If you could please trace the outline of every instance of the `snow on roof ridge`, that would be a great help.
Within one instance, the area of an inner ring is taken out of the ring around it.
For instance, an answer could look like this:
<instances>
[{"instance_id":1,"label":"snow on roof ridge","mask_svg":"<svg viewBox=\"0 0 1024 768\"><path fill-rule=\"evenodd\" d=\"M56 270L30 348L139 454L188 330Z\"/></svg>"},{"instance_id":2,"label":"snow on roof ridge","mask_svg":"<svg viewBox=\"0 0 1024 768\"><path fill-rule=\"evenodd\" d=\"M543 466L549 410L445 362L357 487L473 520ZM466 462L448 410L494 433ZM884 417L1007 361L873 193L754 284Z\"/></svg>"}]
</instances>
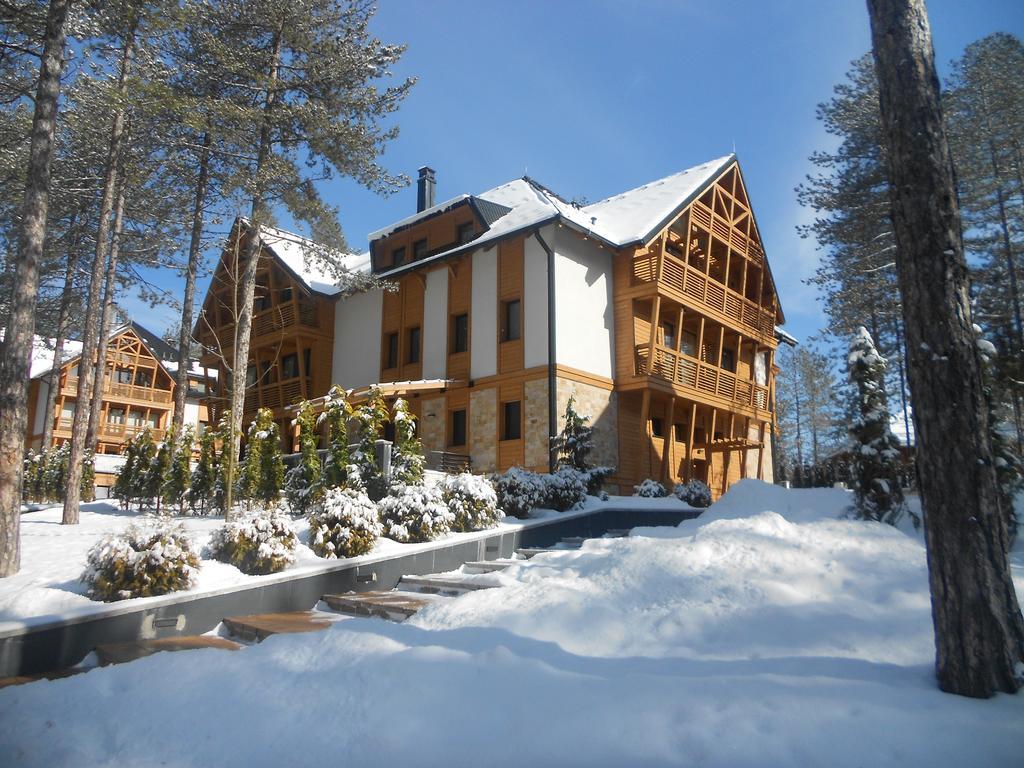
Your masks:
<instances>
[{"instance_id":1,"label":"snow on roof ridge","mask_svg":"<svg viewBox=\"0 0 1024 768\"><path fill-rule=\"evenodd\" d=\"M305 250L307 248L320 250L336 256L343 267L350 272L369 272L369 253L347 252L330 248L302 235L265 224L260 224L260 238L264 245L270 248L279 258L308 288L319 293L332 296L341 292L336 275L322 268L309 258ZM238 217L248 226L250 221L244 217Z\"/></svg>"},{"instance_id":2,"label":"snow on roof ridge","mask_svg":"<svg viewBox=\"0 0 1024 768\"><path fill-rule=\"evenodd\" d=\"M465 200L469 199L472 196L468 194L462 194L415 213L389 225L368 234L368 240L373 241L387 236L400 228L408 225L433 214L442 212Z\"/></svg>"},{"instance_id":3,"label":"snow on roof ridge","mask_svg":"<svg viewBox=\"0 0 1024 768\"><path fill-rule=\"evenodd\" d=\"M688 175L696 171L703 171L709 167L719 167L736 156L731 153L725 156L702 163L645 183L631 189L620 192L582 207L584 211L624 198L638 192L644 191L652 187L659 186L671 180Z\"/></svg>"}]
</instances>

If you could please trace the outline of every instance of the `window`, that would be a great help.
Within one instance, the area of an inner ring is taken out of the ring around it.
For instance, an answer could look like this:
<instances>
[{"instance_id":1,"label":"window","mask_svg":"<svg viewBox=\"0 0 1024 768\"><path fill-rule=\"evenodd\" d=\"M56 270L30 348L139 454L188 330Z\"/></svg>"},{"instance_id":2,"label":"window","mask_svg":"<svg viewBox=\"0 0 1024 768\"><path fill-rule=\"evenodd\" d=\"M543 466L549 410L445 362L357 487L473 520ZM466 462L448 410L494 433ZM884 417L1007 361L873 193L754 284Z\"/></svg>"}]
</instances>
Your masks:
<instances>
[{"instance_id":1,"label":"window","mask_svg":"<svg viewBox=\"0 0 1024 768\"><path fill-rule=\"evenodd\" d=\"M503 402L502 419L502 440L517 440L521 439L522 430L521 427L521 401Z\"/></svg>"},{"instance_id":2,"label":"window","mask_svg":"<svg viewBox=\"0 0 1024 768\"><path fill-rule=\"evenodd\" d=\"M452 353L466 352L468 349L468 339L469 333L468 318L468 314L464 313L453 317L452 344Z\"/></svg>"},{"instance_id":3,"label":"window","mask_svg":"<svg viewBox=\"0 0 1024 768\"><path fill-rule=\"evenodd\" d=\"M387 335L385 348L386 352L385 365L387 369L398 367L398 357L399 341L397 333L391 333Z\"/></svg>"},{"instance_id":4,"label":"window","mask_svg":"<svg viewBox=\"0 0 1024 768\"><path fill-rule=\"evenodd\" d=\"M111 424L125 424L125 410L122 408L111 408L108 412L107 422Z\"/></svg>"},{"instance_id":5,"label":"window","mask_svg":"<svg viewBox=\"0 0 1024 768\"><path fill-rule=\"evenodd\" d=\"M395 267L401 266L405 261L405 257L406 251L404 246L393 250L392 253L392 266Z\"/></svg>"},{"instance_id":6,"label":"window","mask_svg":"<svg viewBox=\"0 0 1024 768\"><path fill-rule=\"evenodd\" d=\"M521 303L519 299L508 301L503 303L503 321L501 331L501 341L505 342L517 340L521 338Z\"/></svg>"},{"instance_id":7,"label":"window","mask_svg":"<svg viewBox=\"0 0 1024 768\"><path fill-rule=\"evenodd\" d=\"M281 376L285 380L299 377L298 358L297 354L293 353L284 356L281 360Z\"/></svg>"},{"instance_id":8,"label":"window","mask_svg":"<svg viewBox=\"0 0 1024 768\"><path fill-rule=\"evenodd\" d=\"M413 259L418 260L424 258L427 254L427 248L428 246L427 239L422 239L414 242L412 247L413 251Z\"/></svg>"},{"instance_id":9,"label":"window","mask_svg":"<svg viewBox=\"0 0 1024 768\"><path fill-rule=\"evenodd\" d=\"M144 420L144 412L137 410L130 410L128 413L128 423L132 426L139 427L143 426Z\"/></svg>"},{"instance_id":10,"label":"window","mask_svg":"<svg viewBox=\"0 0 1024 768\"><path fill-rule=\"evenodd\" d=\"M449 445L454 446L466 446L466 409L451 411L451 428L449 440Z\"/></svg>"},{"instance_id":11,"label":"window","mask_svg":"<svg viewBox=\"0 0 1024 768\"><path fill-rule=\"evenodd\" d=\"M251 387L255 385L257 376L257 372L254 366L250 365L246 371L246 387Z\"/></svg>"},{"instance_id":12,"label":"window","mask_svg":"<svg viewBox=\"0 0 1024 768\"><path fill-rule=\"evenodd\" d=\"M688 425L681 423L674 423L675 442L686 442L688 438Z\"/></svg>"},{"instance_id":13,"label":"window","mask_svg":"<svg viewBox=\"0 0 1024 768\"><path fill-rule=\"evenodd\" d=\"M264 361L260 363L260 380L262 384L276 383L277 379L277 374L276 369L270 361Z\"/></svg>"},{"instance_id":14,"label":"window","mask_svg":"<svg viewBox=\"0 0 1024 768\"><path fill-rule=\"evenodd\" d=\"M306 377L310 377L311 373L311 348L307 348L303 350L303 369L305 372Z\"/></svg>"},{"instance_id":15,"label":"window","mask_svg":"<svg viewBox=\"0 0 1024 768\"><path fill-rule=\"evenodd\" d=\"M674 349L676 344L675 324L668 322L662 322L663 343L664 346Z\"/></svg>"},{"instance_id":16,"label":"window","mask_svg":"<svg viewBox=\"0 0 1024 768\"><path fill-rule=\"evenodd\" d=\"M421 331L419 327L415 327L408 330L408 340L407 363L418 363L420 360L420 343Z\"/></svg>"},{"instance_id":17,"label":"window","mask_svg":"<svg viewBox=\"0 0 1024 768\"><path fill-rule=\"evenodd\" d=\"M61 412L61 419L68 422L73 421L75 414L75 403L64 403Z\"/></svg>"},{"instance_id":18,"label":"window","mask_svg":"<svg viewBox=\"0 0 1024 768\"><path fill-rule=\"evenodd\" d=\"M682 335L682 344L681 349L682 353L691 357L696 357L697 338L695 333L684 331Z\"/></svg>"},{"instance_id":19,"label":"window","mask_svg":"<svg viewBox=\"0 0 1024 768\"><path fill-rule=\"evenodd\" d=\"M122 384L131 384L132 380L132 371L129 369L125 369L117 369L116 374L116 382Z\"/></svg>"},{"instance_id":20,"label":"window","mask_svg":"<svg viewBox=\"0 0 1024 768\"><path fill-rule=\"evenodd\" d=\"M466 222L458 226L457 235L457 240L458 244L463 244L469 242L475 238L475 228L473 222Z\"/></svg>"},{"instance_id":21,"label":"window","mask_svg":"<svg viewBox=\"0 0 1024 768\"><path fill-rule=\"evenodd\" d=\"M280 303L286 303L291 301L292 297L292 287L288 287L280 290Z\"/></svg>"},{"instance_id":22,"label":"window","mask_svg":"<svg viewBox=\"0 0 1024 768\"><path fill-rule=\"evenodd\" d=\"M152 386L153 377L151 371L140 369L136 371L135 378L135 385L143 387L148 387Z\"/></svg>"},{"instance_id":23,"label":"window","mask_svg":"<svg viewBox=\"0 0 1024 768\"><path fill-rule=\"evenodd\" d=\"M661 418L651 418L650 421L652 434L656 437L664 437L664 430L663 423Z\"/></svg>"},{"instance_id":24,"label":"window","mask_svg":"<svg viewBox=\"0 0 1024 768\"><path fill-rule=\"evenodd\" d=\"M723 349L722 356L721 367L726 370L735 372L735 351L731 349Z\"/></svg>"},{"instance_id":25,"label":"window","mask_svg":"<svg viewBox=\"0 0 1024 768\"><path fill-rule=\"evenodd\" d=\"M255 312L259 312L268 309L270 306L270 299L268 295L263 295L254 297L253 310Z\"/></svg>"}]
</instances>

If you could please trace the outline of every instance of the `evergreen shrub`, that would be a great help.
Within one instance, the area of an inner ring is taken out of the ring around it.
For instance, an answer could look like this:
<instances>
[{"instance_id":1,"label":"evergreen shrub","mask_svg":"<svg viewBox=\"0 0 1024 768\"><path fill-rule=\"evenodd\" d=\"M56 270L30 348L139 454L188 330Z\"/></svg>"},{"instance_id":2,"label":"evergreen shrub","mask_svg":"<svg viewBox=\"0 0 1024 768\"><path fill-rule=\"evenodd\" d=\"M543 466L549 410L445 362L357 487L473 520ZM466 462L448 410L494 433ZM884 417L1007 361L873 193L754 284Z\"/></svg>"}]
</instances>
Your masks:
<instances>
[{"instance_id":1,"label":"evergreen shrub","mask_svg":"<svg viewBox=\"0 0 1024 768\"><path fill-rule=\"evenodd\" d=\"M492 485L483 477L466 472L455 475L445 475L438 484L442 499L453 516L452 530L461 532L482 530L495 527L501 515L498 509L497 496Z\"/></svg>"},{"instance_id":2,"label":"evergreen shrub","mask_svg":"<svg viewBox=\"0 0 1024 768\"><path fill-rule=\"evenodd\" d=\"M390 493L377 504L385 535L394 540L404 543L427 542L449 532L454 521L454 515L445 504L437 489L423 486L393 486Z\"/></svg>"},{"instance_id":3,"label":"evergreen shrub","mask_svg":"<svg viewBox=\"0 0 1024 768\"><path fill-rule=\"evenodd\" d=\"M711 502L711 492L708 486L700 480L692 480L686 483L677 484L674 489L673 493L680 500L692 507L699 508L704 508L710 506Z\"/></svg>"},{"instance_id":4,"label":"evergreen shrub","mask_svg":"<svg viewBox=\"0 0 1024 768\"><path fill-rule=\"evenodd\" d=\"M289 518L281 508L277 507L267 510L263 509L244 514L237 519L226 523L214 531L209 544L210 553L215 559L235 566L244 573L251 575L261 575L281 571L294 562L294 555L297 539Z\"/></svg>"},{"instance_id":5,"label":"evergreen shrub","mask_svg":"<svg viewBox=\"0 0 1024 768\"><path fill-rule=\"evenodd\" d=\"M643 481L639 485L635 485L633 495L638 497L651 498L659 498L666 497L668 493L664 486L659 482L649 478Z\"/></svg>"},{"instance_id":6,"label":"evergreen shrub","mask_svg":"<svg viewBox=\"0 0 1024 768\"><path fill-rule=\"evenodd\" d=\"M148 526L132 525L122 532L106 536L88 552L87 567L80 579L90 586L88 593L91 598L106 601L160 595L192 587L200 563L189 539L180 526L161 521Z\"/></svg>"},{"instance_id":7,"label":"evergreen shrub","mask_svg":"<svg viewBox=\"0 0 1024 768\"><path fill-rule=\"evenodd\" d=\"M310 530L309 546L319 557L353 557L369 553L383 531L376 506L363 492L353 489L329 488L324 493L309 516Z\"/></svg>"}]
</instances>

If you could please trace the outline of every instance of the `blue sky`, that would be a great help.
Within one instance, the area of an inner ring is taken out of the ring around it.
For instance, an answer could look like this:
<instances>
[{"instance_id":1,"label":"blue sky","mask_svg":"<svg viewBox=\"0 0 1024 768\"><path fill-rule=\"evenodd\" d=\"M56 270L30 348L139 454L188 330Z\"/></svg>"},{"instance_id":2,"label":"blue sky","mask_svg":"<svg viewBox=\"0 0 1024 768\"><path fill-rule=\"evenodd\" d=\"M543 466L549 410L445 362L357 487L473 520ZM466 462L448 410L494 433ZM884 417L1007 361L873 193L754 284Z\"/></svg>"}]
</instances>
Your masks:
<instances>
[{"instance_id":1,"label":"blue sky","mask_svg":"<svg viewBox=\"0 0 1024 768\"><path fill-rule=\"evenodd\" d=\"M402 130L381 160L390 170L415 177L418 166L429 165L438 171L438 199L481 191L527 173L566 197L594 201L735 150L738 154L787 317L787 329L801 339L815 332L823 321L813 290L800 282L813 272L818 256L813 243L799 238L794 228L812 217L797 205L793 189L812 169L807 155L832 143L815 118L815 107L843 77L851 61L868 50L870 42L865 0L518 0L514 2L455 0L382 0L372 28L380 39L409 45L395 73L420 78L395 119ZM968 43L998 30L1024 36L1024 4L1018 0L930 0L928 4L940 74ZM415 185L384 199L347 180L324 183L324 195L339 207L341 222L352 249L366 248L366 234L415 211ZM121 304L141 322L159 332L176 324L174 309L151 309L126 296ZM151 277L180 298L180 280L165 272Z\"/></svg>"}]
</instances>

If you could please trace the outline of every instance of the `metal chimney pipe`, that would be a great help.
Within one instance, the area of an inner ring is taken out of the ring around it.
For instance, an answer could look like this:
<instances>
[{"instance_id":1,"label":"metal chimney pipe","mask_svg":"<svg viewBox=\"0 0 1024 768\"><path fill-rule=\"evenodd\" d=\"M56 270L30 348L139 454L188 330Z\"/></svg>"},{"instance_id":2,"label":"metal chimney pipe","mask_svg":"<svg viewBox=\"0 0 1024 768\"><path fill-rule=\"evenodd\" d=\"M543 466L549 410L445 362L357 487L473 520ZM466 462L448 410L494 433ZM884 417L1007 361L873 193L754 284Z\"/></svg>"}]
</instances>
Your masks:
<instances>
[{"instance_id":1,"label":"metal chimney pipe","mask_svg":"<svg viewBox=\"0 0 1024 768\"><path fill-rule=\"evenodd\" d=\"M421 212L435 205L435 195L436 183L435 172L431 167L424 166L419 169L419 175L417 185L417 213Z\"/></svg>"}]
</instances>

